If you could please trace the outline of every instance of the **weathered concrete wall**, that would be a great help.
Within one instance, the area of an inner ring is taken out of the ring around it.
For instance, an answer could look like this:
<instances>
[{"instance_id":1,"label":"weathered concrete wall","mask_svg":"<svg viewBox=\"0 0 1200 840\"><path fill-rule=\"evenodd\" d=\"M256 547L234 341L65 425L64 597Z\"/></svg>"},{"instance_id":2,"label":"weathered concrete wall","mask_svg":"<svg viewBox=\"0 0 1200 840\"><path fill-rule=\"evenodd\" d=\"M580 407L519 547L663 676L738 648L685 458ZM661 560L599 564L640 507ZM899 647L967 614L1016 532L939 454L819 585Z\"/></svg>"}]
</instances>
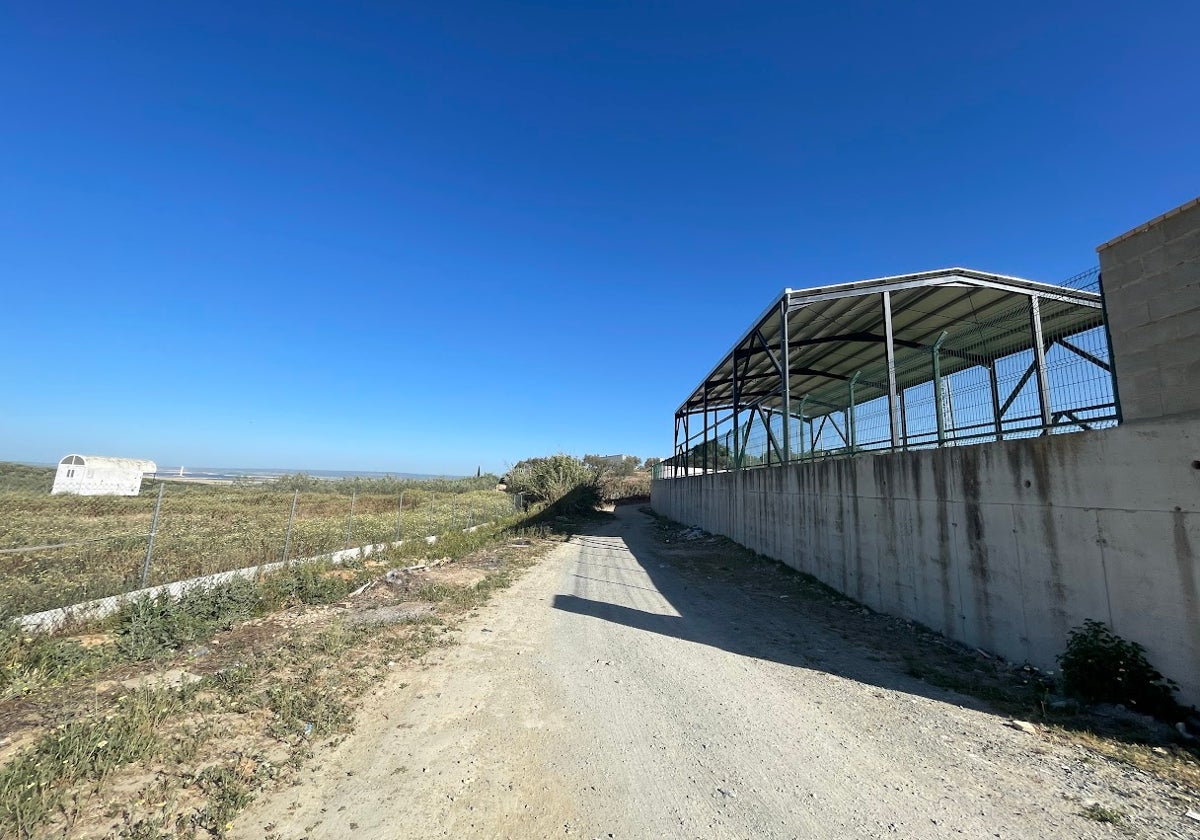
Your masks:
<instances>
[{"instance_id":1,"label":"weathered concrete wall","mask_svg":"<svg viewBox=\"0 0 1200 840\"><path fill-rule=\"evenodd\" d=\"M1178 682L1186 703L1200 703L1200 468L1200 424L1164 420L1100 431L908 453L884 454L653 482L652 506L664 516L720 534L806 573L878 610L910 618L966 644L1053 669L1069 629L1089 618L1104 620L1121 636L1143 643L1158 668Z\"/></svg>"},{"instance_id":2,"label":"weathered concrete wall","mask_svg":"<svg viewBox=\"0 0 1200 840\"><path fill-rule=\"evenodd\" d=\"M1200 412L1200 198L1103 245L1098 249L1107 312L1123 420L1127 422Z\"/></svg>"}]
</instances>

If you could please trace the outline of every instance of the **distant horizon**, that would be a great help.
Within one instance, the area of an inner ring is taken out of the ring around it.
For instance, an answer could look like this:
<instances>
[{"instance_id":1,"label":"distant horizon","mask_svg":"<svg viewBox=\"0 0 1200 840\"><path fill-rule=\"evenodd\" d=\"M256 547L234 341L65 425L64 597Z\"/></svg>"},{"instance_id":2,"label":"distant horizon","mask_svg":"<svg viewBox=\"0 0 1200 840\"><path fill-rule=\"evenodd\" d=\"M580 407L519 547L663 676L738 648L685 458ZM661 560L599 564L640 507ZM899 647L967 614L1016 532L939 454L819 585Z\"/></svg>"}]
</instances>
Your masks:
<instances>
[{"instance_id":1,"label":"distant horizon","mask_svg":"<svg viewBox=\"0 0 1200 840\"><path fill-rule=\"evenodd\" d=\"M217 467L209 466L189 467L185 465L164 466L156 463L157 469L154 475L178 474L178 470L183 466L185 475L230 476L279 476L303 474L319 478L364 477L435 478L472 478L475 474L437 473L426 473L391 470L353 470L264 467ZM8 462L26 466L55 468L59 465L57 461L39 461L16 459L0 459ZM482 470L482 474L503 475L490 470Z\"/></svg>"}]
</instances>

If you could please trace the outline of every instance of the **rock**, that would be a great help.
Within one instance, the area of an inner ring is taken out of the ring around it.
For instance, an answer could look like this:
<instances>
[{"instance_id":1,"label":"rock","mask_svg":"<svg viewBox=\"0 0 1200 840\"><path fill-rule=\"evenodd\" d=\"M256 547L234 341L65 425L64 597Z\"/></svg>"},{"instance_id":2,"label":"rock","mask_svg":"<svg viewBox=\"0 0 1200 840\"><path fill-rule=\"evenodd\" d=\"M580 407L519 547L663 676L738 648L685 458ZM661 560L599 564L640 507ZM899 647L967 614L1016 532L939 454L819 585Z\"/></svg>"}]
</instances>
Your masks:
<instances>
[{"instance_id":1,"label":"rock","mask_svg":"<svg viewBox=\"0 0 1200 840\"><path fill-rule=\"evenodd\" d=\"M1200 813L1190 809L1185 813L1185 817L1186 817L1195 821L1200 822Z\"/></svg>"},{"instance_id":2,"label":"rock","mask_svg":"<svg viewBox=\"0 0 1200 840\"><path fill-rule=\"evenodd\" d=\"M1014 719L1009 721L1005 724L1010 727L1031 735L1038 735L1038 729L1034 724L1024 721Z\"/></svg>"},{"instance_id":3,"label":"rock","mask_svg":"<svg viewBox=\"0 0 1200 840\"><path fill-rule=\"evenodd\" d=\"M178 688L201 680L202 676L179 669L171 669L160 673L144 674L124 680L120 684L126 688L132 690L147 688L153 689L170 688Z\"/></svg>"},{"instance_id":4,"label":"rock","mask_svg":"<svg viewBox=\"0 0 1200 840\"><path fill-rule=\"evenodd\" d=\"M1175 724L1175 728L1181 738L1186 741L1194 741L1197 739L1188 730L1187 725L1181 721Z\"/></svg>"},{"instance_id":5,"label":"rock","mask_svg":"<svg viewBox=\"0 0 1200 840\"><path fill-rule=\"evenodd\" d=\"M1072 713L1078 711L1078 702L1072 699L1059 699L1049 703L1049 708L1055 711L1066 712Z\"/></svg>"}]
</instances>

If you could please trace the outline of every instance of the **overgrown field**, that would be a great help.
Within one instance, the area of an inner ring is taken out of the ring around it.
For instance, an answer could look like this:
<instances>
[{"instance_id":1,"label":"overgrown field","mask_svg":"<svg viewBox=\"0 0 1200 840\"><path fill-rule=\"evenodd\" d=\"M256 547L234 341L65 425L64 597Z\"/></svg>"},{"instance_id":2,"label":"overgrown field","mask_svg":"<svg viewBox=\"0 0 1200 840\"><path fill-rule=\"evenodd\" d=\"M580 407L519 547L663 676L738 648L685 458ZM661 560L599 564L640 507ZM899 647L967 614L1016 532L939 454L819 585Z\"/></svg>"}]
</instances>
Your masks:
<instances>
[{"instance_id":1,"label":"overgrown field","mask_svg":"<svg viewBox=\"0 0 1200 840\"><path fill-rule=\"evenodd\" d=\"M445 534L512 514L512 497L495 490L496 477L425 481L384 479L324 481L301 475L263 484L207 485L166 481L146 584L153 585L214 572L283 560L286 542L288 559L308 557L344 548ZM147 479L138 497L49 496L54 469L0 463L0 615L18 615L133 590L140 587L159 483ZM290 539L287 534L294 500L296 504Z\"/></svg>"},{"instance_id":2,"label":"overgrown field","mask_svg":"<svg viewBox=\"0 0 1200 840\"><path fill-rule=\"evenodd\" d=\"M370 687L433 648L452 643L459 621L534 561L554 538L531 516L512 513L505 521L468 532L455 531L431 546L419 539L337 568L321 563L298 564L256 581L237 580L214 589L189 593L179 600L146 599L127 605L118 616L56 636L22 635L13 625L0 625L0 837L221 838L233 816L263 788L289 783L314 752L348 733L360 695ZM391 567L407 568L402 574L383 575Z\"/></svg>"}]
</instances>

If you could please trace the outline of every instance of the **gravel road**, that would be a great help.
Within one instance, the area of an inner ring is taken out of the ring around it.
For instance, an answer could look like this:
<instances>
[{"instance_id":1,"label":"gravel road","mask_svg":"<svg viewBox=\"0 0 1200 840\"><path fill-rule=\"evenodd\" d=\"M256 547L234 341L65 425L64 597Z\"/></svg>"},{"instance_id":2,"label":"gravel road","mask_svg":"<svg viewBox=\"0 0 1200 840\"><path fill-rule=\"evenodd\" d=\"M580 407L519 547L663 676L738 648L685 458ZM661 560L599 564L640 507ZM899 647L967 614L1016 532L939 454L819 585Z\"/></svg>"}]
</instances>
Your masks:
<instances>
[{"instance_id":1,"label":"gravel road","mask_svg":"<svg viewBox=\"0 0 1200 840\"><path fill-rule=\"evenodd\" d=\"M614 518L561 546L462 626L462 643L381 684L360 713L354 735L319 754L297 783L252 805L234 824L233 838L579 837L622 838L1075 838L1200 836L1200 824L1184 816L1195 794L1077 747L1014 729L973 700L927 685L799 605L764 590L728 586L679 562L690 547L660 541L648 516L623 506ZM1083 814L1092 803L1122 815L1116 824Z\"/></svg>"}]
</instances>

